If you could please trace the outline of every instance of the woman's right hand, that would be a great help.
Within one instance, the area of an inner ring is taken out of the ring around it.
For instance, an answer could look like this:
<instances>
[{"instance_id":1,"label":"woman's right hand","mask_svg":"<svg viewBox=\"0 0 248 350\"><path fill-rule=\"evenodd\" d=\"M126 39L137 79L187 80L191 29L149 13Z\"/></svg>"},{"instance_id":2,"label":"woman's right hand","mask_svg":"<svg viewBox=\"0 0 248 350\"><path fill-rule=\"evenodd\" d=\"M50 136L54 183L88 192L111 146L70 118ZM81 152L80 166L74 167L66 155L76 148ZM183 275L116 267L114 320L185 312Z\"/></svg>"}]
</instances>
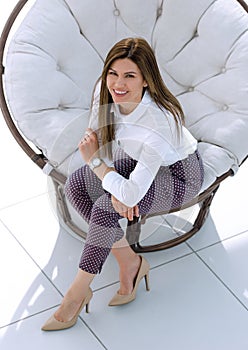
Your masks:
<instances>
[{"instance_id":1,"label":"woman's right hand","mask_svg":"<svg viewBox=\"0 0 248 350\"><path fill-rule=\"evenodd\" d=\"M131 208L127 206L121 202L115 197L112 194L111 198L112 204L116 212L118 212L122 217L126 218L131 221L132 221L134 216L138 217L139 215L139 210L138 205L137 205L132 208Z\"/></svg>"},{"instance_id":2,"label":"woman's right hand","mask_svg":"<svg viewBox=\"0 0 248 350\"><path fill-rule=\"evenodd\" d=\"M80 142L78 146L80 152L84 161L88 164L91 158L95 156L98 156L99 145L97 135L92 129L88 128L87 128L85 132L84 136Z\"/></svg>"}]
</instances>

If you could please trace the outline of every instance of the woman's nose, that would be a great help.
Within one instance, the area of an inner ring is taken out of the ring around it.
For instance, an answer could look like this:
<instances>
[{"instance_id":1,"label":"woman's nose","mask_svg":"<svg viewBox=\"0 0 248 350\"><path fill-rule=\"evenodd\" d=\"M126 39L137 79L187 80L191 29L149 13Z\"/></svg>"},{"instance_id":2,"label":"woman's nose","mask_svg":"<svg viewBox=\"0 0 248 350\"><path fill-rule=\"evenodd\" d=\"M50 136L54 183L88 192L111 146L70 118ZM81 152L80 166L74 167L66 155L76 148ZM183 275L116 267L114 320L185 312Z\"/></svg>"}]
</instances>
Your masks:
<instances>
[{"instance_id":1,"label":"woman's nose","mask_svg":"<svg viewBox=\"0 0 248 350\"><path fill-rule=\"evenodd\" d=\"M122 77L118 77L115 82L115 85L121 87L122 85L123 87L125 83L123 78Z\"/></svg>"}]
</instances>

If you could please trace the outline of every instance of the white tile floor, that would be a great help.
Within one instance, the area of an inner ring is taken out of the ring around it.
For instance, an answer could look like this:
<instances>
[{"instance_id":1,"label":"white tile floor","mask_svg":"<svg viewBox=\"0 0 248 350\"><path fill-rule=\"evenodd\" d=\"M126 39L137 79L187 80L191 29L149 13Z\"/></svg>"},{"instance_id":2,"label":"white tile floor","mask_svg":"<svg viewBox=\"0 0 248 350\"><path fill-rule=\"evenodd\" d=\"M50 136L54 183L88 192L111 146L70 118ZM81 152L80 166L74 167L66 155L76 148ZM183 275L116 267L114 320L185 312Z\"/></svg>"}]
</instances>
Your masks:
<instances>
[{"instance_id":1,"label":"white tile floor","mask_svg":"<svg viewBox=\"0 0 248 350\"><path fill-rule=\"evenodd\" d=\"M60 227L50 203L46 176L33 164L14 141L2 119L0 123L1 134L0 143L2 168L0 186L0 255L1 277L0 300L0 350L29 349L52 349L55 344L62 350L75 345L85 349L99 349L120 350L137 348L148 349L154 346L159 349L182 350L214 350L247 350L248 346L248 276L247 272L248 254L247 180L248 176L248 162L242 166L236 176L225 181L217 193L211 208L211 213L203 229L186 243L166 251L145 254L151 265L151 291L147 293L142 282L138 291L137 299L131 304L122 307L110 308L107 303L118 287L118 271L114 259L110 256L101 275L93 282L94 296L90 306L90 314L82 313L78 323L74 328L61 332L45 333L40 330L40 326L56 308L76 272L78 259L81 253L82 243L68 234Z\"/></svg>"},{"instance_id":2,"label":"white tile floor","mask_svg":"<svg viewBox=\"0 0 248 350\"><path fill-rule=\"evenodd\" d=\"M145 254L152 267L150 274L151 291L147 293L142 282L139 288L137 298L133 303L122 307L112 308L107 306L109 300L118 288L118 272L114 258L110 256L101 274L93 283L94 295L90 307L90 314L82 313L76 326L66 331L46 333L40 330L40 326L56 308L75 274L82 246L81 242L68 234L61 228L50 204L46 177L27 157L12 138L4 122L1 117L0 122L1 135L0 140L1 163L0 194L0 268L1 273L0 302L0 350L31 349L42 350L74 348L92 350L104 349L113 350L135 349L206 350L248 350L248 276L247 272L248 258L248 218L247 214L248 176L248 161L240 169L236 176L225 181L217 193L211 208L211 213L203 229L186 243L166 251Z\"/></svg>"}]
</instances>

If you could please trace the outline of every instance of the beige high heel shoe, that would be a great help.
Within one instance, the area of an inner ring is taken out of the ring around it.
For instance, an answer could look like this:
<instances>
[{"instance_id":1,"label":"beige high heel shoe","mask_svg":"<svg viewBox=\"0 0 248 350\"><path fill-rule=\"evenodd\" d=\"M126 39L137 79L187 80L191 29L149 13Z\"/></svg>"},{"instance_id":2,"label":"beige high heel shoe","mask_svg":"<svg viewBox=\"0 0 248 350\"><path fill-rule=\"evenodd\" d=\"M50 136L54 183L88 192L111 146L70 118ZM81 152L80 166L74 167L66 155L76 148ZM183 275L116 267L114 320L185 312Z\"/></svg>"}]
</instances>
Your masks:
<instances>
[{"instance_id":1,"label":"beige high heel shoe","mask_svg":"<svg viewBox=\"0 0 248 350\"><path fill-rule=\"evenodd\" d=\"M108 305L111 306L117 306L121 305L126 304L132 301L136 298L136 295L137 289L140 281L144 276L146 285L146 290L148 291L150 290L149 285L149 271L150 267L149 264L143 256L140 256L141 260L141 263L136 277L134 281L134 287L132 293L127 295L121 295L117 292L113 298L111 300Z\"/></svg>"},{"instance_id":2,"label":"beige high heel shoe","mask_svg":"<svg viewBox=\"0 0 248 350\"><path fill-rule=\"evenodd\" d=\"M78 317L85 305L87 314L89 311L89 303L93 295L91 288L89 288L88 294L87 294L74 317L69 321L67 322L58 321L55 317L54 314L48 319L42 327L41 329L44 331L50 331L61 330L69 328L75 325L77 321Z\"/></svg>"}]
</instances>

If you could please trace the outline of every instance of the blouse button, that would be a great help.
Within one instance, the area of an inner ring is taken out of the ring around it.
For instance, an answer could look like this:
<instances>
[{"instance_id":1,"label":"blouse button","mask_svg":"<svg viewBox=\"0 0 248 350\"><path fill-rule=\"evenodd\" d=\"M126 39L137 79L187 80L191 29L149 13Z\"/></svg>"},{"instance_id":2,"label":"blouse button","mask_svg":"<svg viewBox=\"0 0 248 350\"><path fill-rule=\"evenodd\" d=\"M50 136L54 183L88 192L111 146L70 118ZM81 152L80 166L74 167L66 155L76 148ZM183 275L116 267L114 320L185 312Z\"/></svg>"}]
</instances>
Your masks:
<instances>
[{"instance_id":1,"label":"blouse button","mask_svg":"<svg viewBox=\"0 0 248 350\"><path fill-rule=\"evenodd\" d=\"M120 10L116 8L114 11L114 15L116 16L120 16Z\"/></svg>"}]
</instances>

